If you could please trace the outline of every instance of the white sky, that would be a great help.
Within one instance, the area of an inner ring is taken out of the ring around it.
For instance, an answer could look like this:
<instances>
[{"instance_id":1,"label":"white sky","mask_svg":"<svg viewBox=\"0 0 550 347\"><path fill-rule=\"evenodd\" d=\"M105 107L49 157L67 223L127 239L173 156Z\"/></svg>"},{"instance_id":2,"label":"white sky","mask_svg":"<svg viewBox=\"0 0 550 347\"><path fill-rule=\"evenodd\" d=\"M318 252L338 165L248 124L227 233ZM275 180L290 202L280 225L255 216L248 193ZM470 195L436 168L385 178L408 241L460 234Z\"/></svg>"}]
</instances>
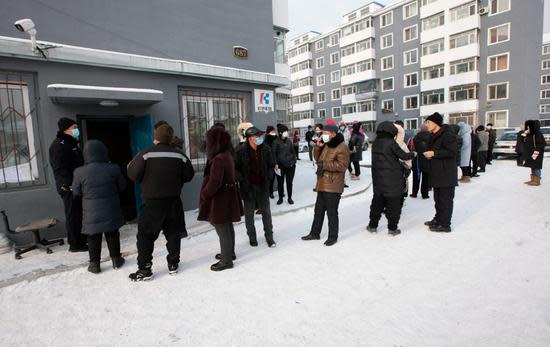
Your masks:
<instances>
[{"instance_id":1,"label":"white sky","mask_svg":"<svg viewBox=\"0 0 550 347\"><path fill-rule=\"evenodd\" d=\"M292 38L310 30L317 31L323 33L334 28L338 25L343 22L342 16L347 13L368 3L368 0L289 0L290 32L288 37ZM545 0L545 10L544 16L545 20L544 33L550 33L550 0ZM386 5L395 2L395 0L378 0L378 2ZM533 1L531 0L521 0L524 1Z\"/></svg>"}]
</instances>

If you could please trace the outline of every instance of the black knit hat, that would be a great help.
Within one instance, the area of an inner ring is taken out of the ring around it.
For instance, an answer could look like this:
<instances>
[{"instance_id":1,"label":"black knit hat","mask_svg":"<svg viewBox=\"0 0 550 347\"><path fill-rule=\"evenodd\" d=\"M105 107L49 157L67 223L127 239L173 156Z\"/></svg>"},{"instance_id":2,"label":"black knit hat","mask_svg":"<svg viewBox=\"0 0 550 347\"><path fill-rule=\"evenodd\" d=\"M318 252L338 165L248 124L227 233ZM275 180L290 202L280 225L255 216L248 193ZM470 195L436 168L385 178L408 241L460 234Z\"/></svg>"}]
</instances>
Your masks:
<instances>
[{"instance_id":1,"label":"black knit hat","mask_svg":"<svg viewBox=\"0 0 550 347\"><path fill-rule=\"evenodd\" d=\"M437 112L435 112L426 119L426 121L431 121L438 125L438 126L442 126L443 122L443 117Z\"/></svg>"},{"instance_id":2,"label":"black knit hat","mask_svg":"<svg viewBox=\"0 0 550 347\"><path fill-rule=\"evenodd\" d=\"M77 123L73 120L72 119L63 117L59 119L58 124L59 131L62 132L66 131L69 128Z\"/></svg>"},{"instance_id":3,"label":"black knit hat","mask_svg":"<svg viewBox=\"0 0 550 347\"><path fill-rule=\"evenodd\" d=\"M277 124L277 132L280 134L284 133L282 132L288 131L288 127L286 125L282 124Z\"/></svg>"}]
</instances>

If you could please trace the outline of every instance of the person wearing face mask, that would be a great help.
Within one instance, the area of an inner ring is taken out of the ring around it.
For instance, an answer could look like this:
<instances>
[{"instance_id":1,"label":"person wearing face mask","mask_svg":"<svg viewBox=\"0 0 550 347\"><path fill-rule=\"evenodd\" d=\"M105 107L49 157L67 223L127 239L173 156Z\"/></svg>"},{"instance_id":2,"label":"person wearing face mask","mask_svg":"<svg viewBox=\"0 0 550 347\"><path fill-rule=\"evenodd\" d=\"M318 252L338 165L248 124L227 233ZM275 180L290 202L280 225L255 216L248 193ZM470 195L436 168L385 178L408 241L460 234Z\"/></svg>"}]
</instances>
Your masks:
<instances>
[{"instance_id":1,"label":"person wearing face mask","mask_svg":"<svg viewBox=\"0 0 550 347\"><path fill-rule=\"evenodd\" d=\"M82 200L78 197L73 197L70 187L73 181L73 176L75 169L83 165L84 161L82 152L78 145L80 133L77 124L74 120L67 118L61 118L58 122L58 132L56 137L49 149L49 159L56 183L56 188L63 201L65 214L65 224L70 252L87 252L87 244L86 237L81 234L82 224Z\"/></svg>"},{"instance_id":2,"label":"person wearing face mask","mask_svg":"<svg viewBox=\"0 0 550 347\"><path fill-rule=\"evenodd\" d=\"M313 161L313 149L315 145L313 141L313 137L315 136L315 132L313 130L311 124L309 127L308 125L308 130L305 135L306 143L307 141L308 147L309 157L310 161Z\"/></svg>"},{"instance_id":3,"label":"person wearing face mask","mask_svg":"<svg viewBox=\"0 0 550 347\"><path fill-rule=\"evenodd\" d=\"M263 132L259 129L255 127L250 127L245 133L247 140L244 145L238 148L235 155L235 172L241 191L241 197L244 203L244 208L245 222L250 245L254 247L258 246L255 226L254 221L254 215L256 208L261 211L265 237L268 247L275 247L276 244L273 238L273 228L270 208L269 187L275 163L272 156L271 149L264 142L265 137Z\"/></svg>"},{"instance_id":4,"label":"person wearing face mask","mask_svg":"<svg viewBox=\"0 0 550 347\"><path fill-rule=\"evenodd\" d=\"M276 205L279 205L283 203L284 191L284 183L286 179L288 202L290 205L294 204L292 197L293 183L296 167L296 157L295 155L292 141L288 137L288 127L282 124L277 124L277 130L279 135L273 143L272 150L273 156L276 163L276 169L280 169L280 175L277 175L278 187L278 194L279 198Z\"/></svg>"},{"instance_id":5,"label":"person wearing face mask","mask_svg":"<svg viewBox=\"0 0 550 347\"><path fill-rule=\"evenodd\" d=\"M265 138L264 143L271 149L272 149L274 140L277 138L277 135L275 127L271 126L267 126L265 133ZM271 199L274 199L274 192L275 176L276 176L274 172L272 172L270 176L270 178L269 195Z\"/></svg>"}]
</instances>

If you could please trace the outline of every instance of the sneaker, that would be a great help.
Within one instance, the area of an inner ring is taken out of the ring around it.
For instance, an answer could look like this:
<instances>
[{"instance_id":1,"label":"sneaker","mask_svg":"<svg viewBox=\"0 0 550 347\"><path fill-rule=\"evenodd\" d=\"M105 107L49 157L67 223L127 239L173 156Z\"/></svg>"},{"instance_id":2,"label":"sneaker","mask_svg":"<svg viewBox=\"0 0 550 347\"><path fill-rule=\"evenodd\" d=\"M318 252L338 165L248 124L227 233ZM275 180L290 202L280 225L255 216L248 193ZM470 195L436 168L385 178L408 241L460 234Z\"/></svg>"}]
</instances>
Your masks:
<instances>
[{"instance_id":1,"label":"sneaker","mask_svg":"<svg viewBox=\"0 0 550 347\"><path fill-rule=\"evenodd\" d=\"M168 264L168 271L169 275L176 275L178 272L179 264L175 263L177 264Z\"/></svg>"},{"instance_id":2,"label":"sneaker","mask_svg":"<svg viewBox=\"0 0 550 347\"><path fill-rule=\"evenodd\" d=\"M400 229L395 229L397 230L389 230L388 233L389 235L394 236L398 235L402 232L401 231Z\"/></svg>"},{"instance_id":3,"label":"sneaker","mask_svg":"<svg viewBox=\"0 0 550 347\"><path fill-rule=\"evenodd\" d=\"M221 260L221 254L219 253L215 255L215 259L220 260ZM232 257L232 260L235 261L237 259L235 253Z\"/></svg>"},{"instance_id":4,"label":"sneaker","mask_svg":"<svg viewBox=\"0 0 550 347\"><path fill-rule=\"evenodd\" d=\"M293 205L294 203L293 199L292 198L288 198L288 204Z\"/></svg>"},{"instance_id":5,"label":"sneaker","mask_svg":"<svg viewBox=\"0 0 550 347\"><path fill-rule=\"evenodd\" d=\"M100 267L100 262L89 262L88 271L94 274L99 274L101 272Z\"/></svg>"},{"instance_id":6,"label":"sneaker","mask_svg":"<svg viewBox=\"0 0 550 347\"><path fill-rule=\"evenodd\" d=\"M301 237L301 239L306 241L313 240L319 240L320 238L320 236L319 235L315 235L310 233L311 234L309 234L305 236Z\"/></svg>"},{"instance_id":7,"label":"sneaker","mask_svg":"<svg viewBox=\"0 0 550 347\"><path fill-rule=\"evenodd\" d=\"M367 226L366 229L368 231L371 233L375 233L377 232L377 228L375 227L373 227Z\"/></svg>"},{"instance_id":8,"label":"sneaker","mask_svg":"<svg viewBox=\"0 0 550 347\"><path fill-rule=\"evenodd\" d=\"M112 263L113 269L118 269L124 265L125 261L125 259L121 256L117 257L112 258Z\"/></svg>"},{"instance_id":9,"label":"sneaker","mask_svg":"<svg viewBox=\"0 0 550 347\"><path fill-rule=\"evenodd\" d=\"M225 263L223 263L220 259L220 261L212 265L211 266L211 270L217 272L233 268L233 262Z\"/></svg>"},{"instance_id":10,"label":"sneaker","mask_svg":"<svg viewBox=\"0 0 550 347\"><path fill-rule=\"evenodd\" d=\"M129 276L130 280L134 282L143 281L148 281L153 279L153 274L151 268L148 268L144 269L138 269L135 273L131 273Z\"/></svg>"},{"instance_id":11,"label":"sneaker","mask_svg":"<svg viewBox=\"0 0 550 347\"><path fill-rule=\"evenodd\" d=\"M324 243L324 245L328 247L331 246L332 246L337 243L337 239L327 239Z\"/></svg>"}]
</instances>

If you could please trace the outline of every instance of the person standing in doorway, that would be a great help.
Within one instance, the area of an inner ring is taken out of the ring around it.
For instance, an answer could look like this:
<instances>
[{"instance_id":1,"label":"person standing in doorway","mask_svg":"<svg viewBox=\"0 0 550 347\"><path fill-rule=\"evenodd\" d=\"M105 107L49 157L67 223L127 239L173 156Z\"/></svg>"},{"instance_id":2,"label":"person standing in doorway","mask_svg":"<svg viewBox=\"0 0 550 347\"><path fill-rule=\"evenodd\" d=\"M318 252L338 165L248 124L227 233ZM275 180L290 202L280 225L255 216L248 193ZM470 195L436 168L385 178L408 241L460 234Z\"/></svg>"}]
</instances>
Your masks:
<instances>
[{"instance_id":1,"label":"person standing in doorway","mask_svg":"<svg viewBox=\"0 0 550 347\"><path fill-rule=\"evenodd\" d=\"M433 232L451 232L451 222L453 210L453 203L458 177L456 165L457 165L457 137L449 125L443 124L443 117L437 112L427 118L425 123L432 136L428 150L422 154L429 159L430 169L430 183L434 190L434 195L436 214L432 220L425 223Z\"/></svg>"},{"instance_id":2,"label":"person standing in doorway","mask_svg":"<svg viewBox=\"0 0 550 347\"><path fill-rule=\"evenodd\" d=\"M264 142L264 133L256 127L252 127L246 130L247 141L245 145L240 147L236 152L235 159L235 172L241 190L241 194L244 204L244 210L247 233L249 238L249 242L252 247L258 246L255 224L254 223L254 211L257 209L261 212L265 238L269 247L275 247L276 244L273 238L273 227L270 207L269 190L269 186L275 163L273 159L271 149Z\"/></svg>"},{"instance_id":3,"label":"person standing in doorway","mask_svg":"<svg viewBox=\"0 0 550 347\"><path fill-rule=\"evenodd\" d=\"M142 194L144 201L138 221L137 246L138 252L137 262L138 270L128 276L133 281L140 281L149 280L153 278L152 265L154 244L162 230L167 241L166 246L168 251L167 260L169 274L175 275L179 268L181 241L180 232L183 228L184 214L181 198L181 191L184 184L192 180L194 176L194 169L188 157L171 145L174 134L173 129L166 124L158 127L154 132L154 146L143 150L135 156L128 165L128 177L134 182L141 184Z\"/></svg>"},{"instance_id":4,"label":"person standing in doorway","mask_svg":"<svg viewBox=\"0 0 550 347\"><path fill-rule=\"evenodd\" d=\"M74 120L67 118L61 118L58 122L58 132L56 138L51 145L49 149L49 159L56 183L56 188L63 201L65 216L65 224L70 252L84 252L88 251L86 237L81 233L82 229L82 198L73 196L70 186L73 181L73 176L75 169L83 165L84 161L82 152L78 145L80 134L77 124Z\"/></svg>"},{"instance_id":5,"label":"person standing in doorway","mask_svg":"<svg viewBox=\"0 0 550 347\"><path fill-rule=\"evenodd\" d=\"M485 130L484 126L480 125L476 130L479 139L481 143L478 152L478 158L479 168L478 172L483 173L486 171L486 166L488 158L489 138L489 134Z\"/></svg>"},{"instance_id":6,"label":"person standing in doorway","mask_svg":"<svg viewBox=\"0 0 550 347\"><path fill-rule=\"evenodd\" d=\"M310 161L313 161L313 149L315 145L313 141L313 137L315 136L315 132L313 130L311 124L309 127L308 125L308 130L305 135L305 138L308 145L308 149L309 157Z\"/></svg>"},{"instance_id":7,"label":"person standing in doorway","mask_svg":"<svg viewBox=\"0 0 550 347\"><path fill-rule=\"evenodd\" d=\"M328 237L324 244L327 246L332 246L337 242L339 231L339 226L338 207L344 188L344 180L350 157L348 147L344 142L344 137L340 132L334 121L331 119L324 125L322 138L318 140L315 148L314 155L317 165L317 183L316 187L317 195L314 214L314 219L309 234L302 237L302 240L319 240L324 220L325 212L328 216L329 230Z\"/></svg>"},{"instance_id":8,"label":"person standing in doorway","mask_svg":"<svg viewBox=\"0 0 550 347\"><path fill-rule=\"evenodd\" d=\"M494 146L496 142L497 134L495 129L493 129L493 125L492 123L488 123L486 129L486 130L488 134L488 144L487 159L487 163L488 165L492 165L493 156L493 152Z\"/></svg>"},{"instance_id":9,"label":"person standing in doorway","mask_svg":"<svg viewBox=\"0 0 550 347\"><path fill-rule=\"evenodd\" d=\"M277 127L278 137L274 140L272 150L274 159L276 163L276 169L278 173L277 177L278 185L278 194L279 198L276 205L280 205L283 203L284 191L284 184L286 179L287 194L288 196L288 203L292 205L294 202L292 198L293 187L293 183L296 167L296 158L292 142L288 137L288 127L282 124L278 124Z\"/></svg>"}]
</instances>

